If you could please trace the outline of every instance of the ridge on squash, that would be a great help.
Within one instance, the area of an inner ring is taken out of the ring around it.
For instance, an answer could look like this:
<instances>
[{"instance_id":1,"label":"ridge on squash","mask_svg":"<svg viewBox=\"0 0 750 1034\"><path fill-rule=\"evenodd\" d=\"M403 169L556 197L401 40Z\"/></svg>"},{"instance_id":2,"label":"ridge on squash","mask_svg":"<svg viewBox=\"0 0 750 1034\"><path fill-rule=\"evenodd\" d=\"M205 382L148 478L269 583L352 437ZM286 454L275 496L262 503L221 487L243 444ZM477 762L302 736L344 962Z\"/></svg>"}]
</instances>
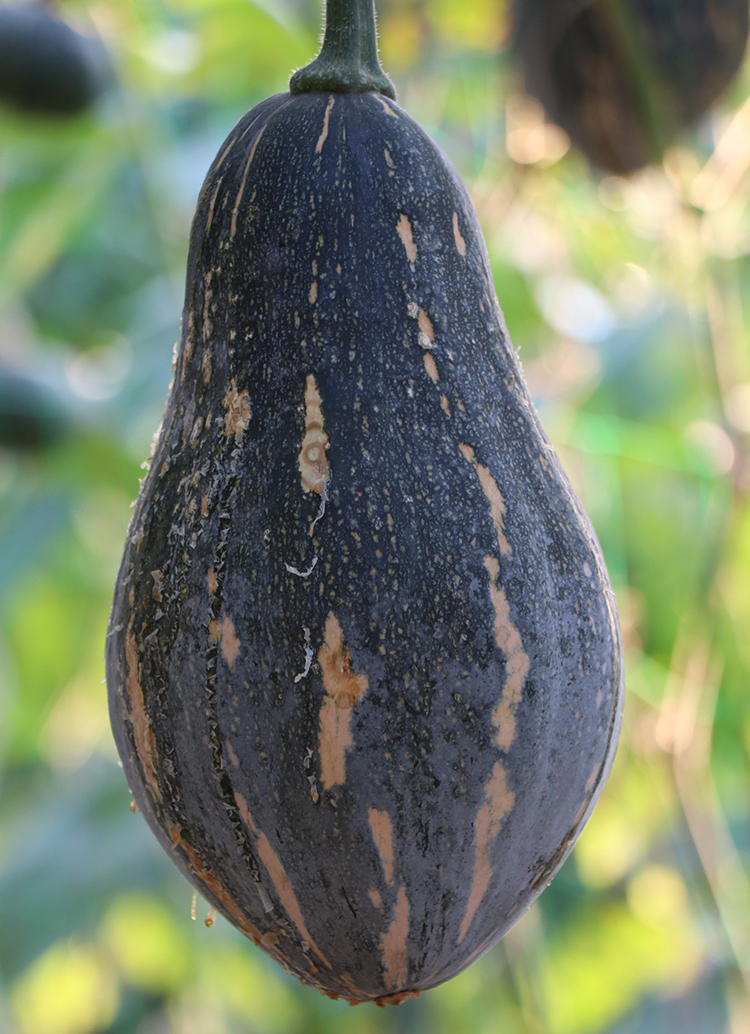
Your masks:
<instances>
[{"instance_id":1,"label":"ridge on squash","mask_svg":"<svg viewBox=\"0 0 750 1034\"><path fill-rule=\"evenodd\" d=\"M597 541L536 417L497 303L481 232L463 183L441 151L386 92L353 89L346 75L341 90L304 90L269 98L238 122L208 173L192 229L182 338L161 434L137 503L115 592L106 654L114 735L138 806L172 859L215 908L300 979L334 997L393 1005L458 973L508 931L562 863L600 793L615 751L622 695L619 630ZM356 0L360 15L373 16L371 1Z\"/></svg>"}]
</instances>

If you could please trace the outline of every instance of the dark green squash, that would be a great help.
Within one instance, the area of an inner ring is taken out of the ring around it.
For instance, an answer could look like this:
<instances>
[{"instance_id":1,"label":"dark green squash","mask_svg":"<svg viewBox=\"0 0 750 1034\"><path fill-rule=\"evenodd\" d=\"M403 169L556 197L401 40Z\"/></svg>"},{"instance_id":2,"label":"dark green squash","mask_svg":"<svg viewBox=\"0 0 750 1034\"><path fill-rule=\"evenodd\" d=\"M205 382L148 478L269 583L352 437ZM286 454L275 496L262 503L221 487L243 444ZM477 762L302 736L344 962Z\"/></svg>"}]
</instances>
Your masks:
<instances>
[{"instance_id":1,"label":"dark green squash","mask_svg":"<svg viewBox=\"0 0 750 1034\"><path fill-rule=\"evenodd\" d=\"M100 40L84 36L41 4L26 3L21 5L0 4L0 99L26 112L47 115L73 115L89 107L110 81L112 71Z\"/></svg>"},{"instance_id":2,"label":"dark green squash","mask_svg":"<svg viewBox=\"0 0 750 1034\"><path fill-rule=\"evenodd\" d=\"M595 537L534 412L496 300L484 242L464 185L441 151L390 97L393 88L377 66L372 0L330 0L322 57L292 79L292 93L269 98L243 117L221 149L204 183L192 232L182 336L163 425L135 511L116 588L106 652L113 730L134 797L159 840L191 882L235 925L304 982L352 1001L399 1002L456 974L495 943L530 905L565 859L601 791L615 751L622 693L619 635L613 597Z\"/></svg>"},{"instance_id":3,"label":"dark green squash","mask_svg":"<svg viewBox=\"0 0 750 1034\"><path fill-rule=\"evenodd\" d=\"M747 0L521 0L514 0L513 47L524 69L526 89L541 101L551 119L558 123L597 166L615 173L628 173L660 158L681 131L696 122L733 80L742 62L748 39L750 9Z\"/></svg>"}]
</instances>

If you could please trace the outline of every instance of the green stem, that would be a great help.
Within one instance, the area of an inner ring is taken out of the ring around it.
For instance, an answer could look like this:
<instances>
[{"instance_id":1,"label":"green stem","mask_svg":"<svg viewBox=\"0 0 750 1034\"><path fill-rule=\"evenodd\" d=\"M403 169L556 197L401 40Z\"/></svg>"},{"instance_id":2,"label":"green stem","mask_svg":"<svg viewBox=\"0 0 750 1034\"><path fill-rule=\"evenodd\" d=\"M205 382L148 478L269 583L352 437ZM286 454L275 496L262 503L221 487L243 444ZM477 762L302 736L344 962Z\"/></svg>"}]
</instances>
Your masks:
<instances>
[{"instance_id":1,"label":"green stem","mask_svg":"<svg viewBox=\"0 0 750 1034\"><path fill-rule=\"evenodd\" d=\"M313 62L294 73L289 83L290 93L320 92L358 93L377 91L395 100L395 90L392 83L381 67L378 56L374 0L327 0L325 34L320 52Z\"/></svg>"}]
</instances>

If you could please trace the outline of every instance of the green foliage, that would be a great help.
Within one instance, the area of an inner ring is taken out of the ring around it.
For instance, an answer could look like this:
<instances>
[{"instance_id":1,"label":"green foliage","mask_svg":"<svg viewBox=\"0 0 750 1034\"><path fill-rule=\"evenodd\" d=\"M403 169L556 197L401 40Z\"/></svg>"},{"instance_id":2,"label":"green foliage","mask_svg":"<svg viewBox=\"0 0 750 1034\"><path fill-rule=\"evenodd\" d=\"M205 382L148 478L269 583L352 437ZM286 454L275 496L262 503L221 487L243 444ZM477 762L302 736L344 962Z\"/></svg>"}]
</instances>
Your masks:
<instances>
[{"instance_id":1,"label":"green foliage","mask_svg":"<svg viewBox=\"0 0 750 1034\"><path fill-rule=\"evenodd\" d=\"M626 180L594 174L519 89L504 47L507 9L501 0L382 0L381 53L403 104L443 146L469 182L485 230L497 291L543 421L600 536L617 595L625 640L628 693L623 741L610 783L575 852L549 889L506 939L457 979L395 1009L352 1008L299 986L220 919L211 929L190 919L191 892L130 806L107 723L102 654L111 593L130 510L170 381L173 344L178 335L187 238L201 179L222 140L245 109L286 84L287 73L313 57L320 17L314 0L69 1L65 14L98 27L113 54L120 81L92 113L66 121L26 118L0 110L0 377L14 370L43 384L61 415L59 435L39 449L0 450L0 1029L11 1034L320 1034L429 1031L433 1034L577 1034L741 1031L746 1021L750 939L748 752L750 748L750 390L750 176L749 67L716 112L654 167Z\"/></svg>"}]
</instances>

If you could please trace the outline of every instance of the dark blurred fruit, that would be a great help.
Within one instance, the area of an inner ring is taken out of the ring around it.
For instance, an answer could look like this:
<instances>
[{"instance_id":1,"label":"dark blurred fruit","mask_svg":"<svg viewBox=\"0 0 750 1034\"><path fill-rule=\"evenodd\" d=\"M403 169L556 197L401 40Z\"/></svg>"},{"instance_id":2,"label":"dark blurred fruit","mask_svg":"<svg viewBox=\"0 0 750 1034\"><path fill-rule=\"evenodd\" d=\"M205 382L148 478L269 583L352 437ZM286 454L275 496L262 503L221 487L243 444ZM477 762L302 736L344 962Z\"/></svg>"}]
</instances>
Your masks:
<instances>
[{"instance_id":1,"label":"dark blurred fruit","mask_svg":"<svg viewBox=\"0 0 750 1034\"><path fill-rule=\"evenodd\" d=\"M39 5L12 6L0 5L0 99L20 109L41 114L74 114L88 107L105 87L109 78L109 68L104 48L98 40L81 35L65 22Z\"/></svg>"},{"instance_id":2,"label":"dark blurred fruit","mask_svg":"<svg viewBox=\"0 0 750 1034\"><path fill-rule=\"evenodd\" d=\"M514 49L524 69L526 89L541 101L550 117L560 125L595 164L613 173L627 173L658 159L679 132L697 120L728 85L740 67L748 40L749 0L523 0L514 0Z\"/></svg>"},{"instance_id":3,"label":"dark blurred fruit","mask_svg":"<svg viewBox=\"0 0 750 1034\"><path fill-rule=\"evenodd\" d=\"M54 392L42 382L27 376L0 370L0 447L19 449L37 449L55 443L64 436L68 429L68 419Z\"/></svg>"}]
</instances>

